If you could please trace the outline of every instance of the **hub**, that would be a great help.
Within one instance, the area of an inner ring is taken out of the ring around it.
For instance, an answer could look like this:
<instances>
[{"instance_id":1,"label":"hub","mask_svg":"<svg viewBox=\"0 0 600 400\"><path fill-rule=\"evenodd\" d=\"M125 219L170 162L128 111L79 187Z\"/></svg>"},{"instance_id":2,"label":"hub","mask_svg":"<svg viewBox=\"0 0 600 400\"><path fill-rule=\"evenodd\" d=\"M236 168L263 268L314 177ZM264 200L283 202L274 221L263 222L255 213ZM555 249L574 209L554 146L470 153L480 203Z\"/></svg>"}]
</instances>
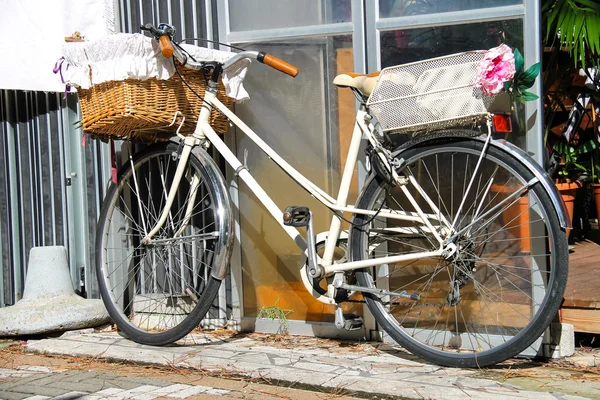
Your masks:
<instances>
[{"instance_id":1,"label":"hub","mask_svg":"<svg viewBox=\"0 0 600 400\"><path fill-rule=\"evenodd\" d=\"M449 282L449 290L446 298L447 302L450 306L455 306L459 304L461 299L461 290L472 278L473 274L476 270L476 260L478 256L476 253L476 245L467 232L457 239L455 243L449 243L446 247L446 251L444 255L448 263L447 268L453 268L452 278Z\"/></svg>"}]
</instances>

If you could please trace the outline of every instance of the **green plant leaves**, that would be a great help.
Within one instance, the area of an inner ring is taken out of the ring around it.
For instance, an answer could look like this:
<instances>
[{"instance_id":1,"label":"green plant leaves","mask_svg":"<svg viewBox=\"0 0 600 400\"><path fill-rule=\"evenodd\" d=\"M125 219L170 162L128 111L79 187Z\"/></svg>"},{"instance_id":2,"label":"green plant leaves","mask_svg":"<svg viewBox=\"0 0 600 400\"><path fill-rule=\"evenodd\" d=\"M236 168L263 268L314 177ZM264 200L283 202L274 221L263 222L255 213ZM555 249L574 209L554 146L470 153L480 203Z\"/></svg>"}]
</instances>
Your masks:
<instances>
[{"instance_id":1,"label":"green plant leaves","mask_svg":"<svg viewBox=\"0 0 600 400\"><path fill-rule=\"evenodd\" d=\"M514 49L513 54L514 54L515 62L515 69L517 74L523 71L524 67L524 59L523 57L518 49Z\"/></svg>"},{"instance_id":2,"label":"green plant leaves","mask_svg":"<svg viewBox=\"0 0 600 400\"><path fill-rule=\"evenodd\" d=\"M557 142L553 147L553 151L557 154L561 155L564 161L561 165L561 169L558 171L558 175L564 178L573 178L579 175L583 172L587 172L591 169L591 175L594 175L594 167L588 168L585 156L583 162L579 161L580 156L591 153L598 148L598 141L591 139L579 144L577 148L563 141Z\"/></svg>"},{"instance_id":3,"label":"green plant leaves","mask_svg":"<svg viewBox=\"0 0 600 400\"><path fill-rule=\"evenodd\" d=\"M515 74L513 80L504 82L504 90L509 93L509 94L514 101L518 100L523 103L538 99L540 96L525 90L532 87L541 69L541 65L539 62L531 66L524 72L524 58L518 49L514 49L513 53L515 61Z\"/></svg>"},{"instance_id":4,"label":"green plant leaves","mask_svg":"<svg viewBox=\"0 0 600 400\"><path fill-rule=\"evenodd\" d=\"M575 150L576 154L584 154L589 153L598 147L596 141L592 140L588 140L578 146L577 150Z\"/></svg>"},{"instance_id":5,"label":"green plant leaves","mask_svg":"<svg viewBox=\"0 0 600 400\"><path fill-rule=\"evenodd\" d=\"M541 63L539 62L534 64L527 69L520 77L520 83L519 81L520 86L525 86L525 88L529 88L533 86L534 83L537 76L539 75L541 67Z\"/></svg>"},{"instance_id":6,"label":"green plant leaves","mask_svg":"<svg viewBox=\"0 0 600 400\"><path fill-rule=\"evenodd\" d=\"M531 101L536 100L540 97L539 96L531 92L525 91L523 91L521 95L521 102Z\"/></svg>"},{"instance_id":7,"label":"green plant leaves","mask_svg":"<svg viewBox=\"0 0 600 400\"><path fill-rule=\"evenodd\" d=\"M568 48L574 64L586 68L586 63L592 62L593 66L598 66L600 62L600 3L596 0L545 0L542 9L542 14L546 27L546 40L551 42L547 44L553 47L555 40L558 46Z\"/></svg>"}]
</instances>

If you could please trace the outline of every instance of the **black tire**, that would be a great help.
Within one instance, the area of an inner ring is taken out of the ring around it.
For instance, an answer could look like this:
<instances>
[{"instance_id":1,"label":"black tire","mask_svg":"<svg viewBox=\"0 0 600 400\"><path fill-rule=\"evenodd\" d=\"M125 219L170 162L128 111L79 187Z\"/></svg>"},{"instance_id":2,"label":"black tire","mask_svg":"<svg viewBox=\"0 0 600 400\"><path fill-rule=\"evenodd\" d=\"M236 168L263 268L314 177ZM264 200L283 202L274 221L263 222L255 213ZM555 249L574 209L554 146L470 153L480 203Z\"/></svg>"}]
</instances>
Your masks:
<instances>
[{"instance_id":1,"label":"black tire","mask_svg":"<svg viewBox=\"0 0 600 400\"><path fill-rule=\"evenodd\" d=\"M566 284L568 267L568 250L566 236L560 225L552 203L541 183L537 182L528 189L529 195L506 203L502 213L493 213L457 237L454 242L460 249L449 260L442 257L408 261L357 271L357 279L362 286L387 288L398 295L405 289L404 297L392 296L381 299L374 295L364 294L368 307L381 327L398 343L413 353L435 364L456 367L485 367L505 360L522 352L539 338L555 316L560 305ZM413 176L451 224L456 220L456 233L470 222L474 214L481 215L530 181L534 176L515 156L490 145L477 173L474 168L484 145L481 141L447 137L428 140L402 151L396 158L403 161L398 171L401 176ZM356 215L350 239L351 258L355 261L391 253L398 254L439 249L439 245L431 233L420 224L377 217L369 223L371 216ZM398 187L391 187L373 175L357 203L358 208L378 210L385 196L384 210L415 211ZM516 222L519 214L529 215L533 233L527 237L522 225ZM409 183L406 186L424 212L435 214ZM433 223L443 240L451 235L440 229L442 222ZM463 197L467 197L460 216L455 217ZM463 196L473 175L474 183L467 196Z\"/></svg>"},{"instance_id":2,"label":"black tire","mask_svg":"<svg viewBox=\"0 0 600 400\"><path fill-rule=\"evenodd\" d=\"M175 143L153 145L126 163L120 171L117 184L111 184L105 199L98 223L96 241L96 268L101 296L112 319L126 336L139 343L151 345L165 345L178 340L193 330L206 315L217 295L221 281L212 276L213 270L229 262L228 238L217 234L230 226L231 210L227 193L215 188L214 181L223 178L216 164L207 156L200 159L191 154L168 219L155 236L151 245L142 245L142 239L154 226L163 208L177 165L173 157L177 150ZM186 206L190 197L194 197L194 205L186 219ZM192 190L192 177L199 177L199 185L196 190ZM173 240L174 235L183 224L185 229Z\"/></svg>"}]
</instances>

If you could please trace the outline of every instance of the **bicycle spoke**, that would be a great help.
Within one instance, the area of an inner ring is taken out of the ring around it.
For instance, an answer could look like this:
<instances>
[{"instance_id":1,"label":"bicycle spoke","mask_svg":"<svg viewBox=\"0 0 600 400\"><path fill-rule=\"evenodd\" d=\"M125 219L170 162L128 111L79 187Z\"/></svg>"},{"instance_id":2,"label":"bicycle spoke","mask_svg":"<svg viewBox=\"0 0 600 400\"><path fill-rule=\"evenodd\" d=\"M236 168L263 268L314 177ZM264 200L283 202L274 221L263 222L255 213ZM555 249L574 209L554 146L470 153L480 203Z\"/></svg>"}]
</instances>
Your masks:
<instances>
[{"instance_id":1,"label":"bicycle spoke","mask_svg":"<svg viewBox=\"0 0 600 400\"><path fill-rule=\"evenodd\" d=\"M151 241L144 243L145 229L140 223L142 215L148 229L153 229L163 212L178 163L173 161L171 155L173 150L164 153L157 153L141 161L129 163L136 169L137 186L133 184L130 172L122 177L113 198L111 212L107 215L102 237L101 261L99 265L104 284L116 309L110 315L118 321L119 327L135 334L141 342L152 341L151 335L165 333L177 338L186 333L180 329L184 320L195 317L197 305L202 303L205 310L212 304L216 281L210 279L219 235L217 223L219 204L214 201L214 190L206 185L208 181L198 168L189 166L178 187L164 225L154 234ZM204 300L206 290L210 287L210 297ZM169 342L168 335L159 340Z\"/></svg>"},{"instance_id":2,"label":"bicycle spoke","mask_svg":"<svg viewBox=\"0 0 600 400\"><path fill-rule=\"evenodd\" d=\"M410 192L417 204L411 205L399 190L386 188L372 181L366 189L365 200L357 202L359 207L374 210L382 203L393 212L413 213L418 206L425 213L441 238L452 245L444 256L419 259L389 265L389 269L375 279L365 280L369 272L358 273L357 278L364 284L387 289L393 294L408 293L411 298L399 296L386 303L372 296L365 299L377 319L389 321L383 326L393 338L411 350L445 364L461 366L465 359L473 366L501 359L509 344L520 340L519 348L527 348L538 336L540 319L548 320L559 303L555 300L549 305L549 285L557 285L556 275L557 256L564 249L559 230L549 220L555 216L547 196L542 198L543 188L524 167L517 174L512 164L520 164L511 158L508 162L496 155L503 153L488 145L485 155L481 156L485 143L475 146L465 141L448 139L446 148L442 141L431 141L431 145L418 146L401 154L402 162L397 174L416 182ZM432 233L423 229L424 223L398 219L378 218L364 230L354 253L355 259L433 251L439 247ZM453 222L453 232L446 230L442 219ZM357 222L362 223L367 217L361 216ZM397 227L397 235L390 231Z\"/></svg>"}]
</instances>

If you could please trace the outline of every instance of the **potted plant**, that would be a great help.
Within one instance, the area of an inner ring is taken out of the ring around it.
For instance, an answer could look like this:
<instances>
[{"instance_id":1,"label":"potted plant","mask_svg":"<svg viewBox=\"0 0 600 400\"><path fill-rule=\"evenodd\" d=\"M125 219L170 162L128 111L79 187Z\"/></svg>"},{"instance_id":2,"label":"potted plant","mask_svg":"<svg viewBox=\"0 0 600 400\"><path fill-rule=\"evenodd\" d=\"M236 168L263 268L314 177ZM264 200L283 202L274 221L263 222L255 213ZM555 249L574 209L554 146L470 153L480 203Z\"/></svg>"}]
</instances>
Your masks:
<instances>
[{"instance_id":1,"label":"potted plant","mask_svg":"<svg viewBox=\"0 0 600 400\"><path fill-rule=\"evenodd\" d=\"M590 139L576 146L572 143L559 142L554 145L554 151L564 157L557 171L556 185L561 193L570 217L573 217L575 202L577 191L588 179L590 172L589 168L585 165L588 163L581 158L593 158L593 154L598 147L596 140ZM567 238L571 231L567 230Z\"/></svg>"},{"instance_id":2,"label":"potted plant","mask_svg":"<svg viewBox=\"0 0 600 400\"><path fill-rule=\"evenodd\" d=\"M576 190L590 173L588 162L596 157L597 138L582 138L577 135L577 126L569 128L562 125L559 116L567 117L567 123L573 123L569 113L571 108L576 106L582 86L578 86L576 82L579 75L590 77L590 71L600 66L600 4L595 0L542 0L542 25L545 32L545 56L549 57L544 64L544 119L546 132L545 137L546 147L552 154L548 161L547 170L554 178L572 217ZM582 121L578 118L577 125Z\"/></svg>"}]
</instances>

